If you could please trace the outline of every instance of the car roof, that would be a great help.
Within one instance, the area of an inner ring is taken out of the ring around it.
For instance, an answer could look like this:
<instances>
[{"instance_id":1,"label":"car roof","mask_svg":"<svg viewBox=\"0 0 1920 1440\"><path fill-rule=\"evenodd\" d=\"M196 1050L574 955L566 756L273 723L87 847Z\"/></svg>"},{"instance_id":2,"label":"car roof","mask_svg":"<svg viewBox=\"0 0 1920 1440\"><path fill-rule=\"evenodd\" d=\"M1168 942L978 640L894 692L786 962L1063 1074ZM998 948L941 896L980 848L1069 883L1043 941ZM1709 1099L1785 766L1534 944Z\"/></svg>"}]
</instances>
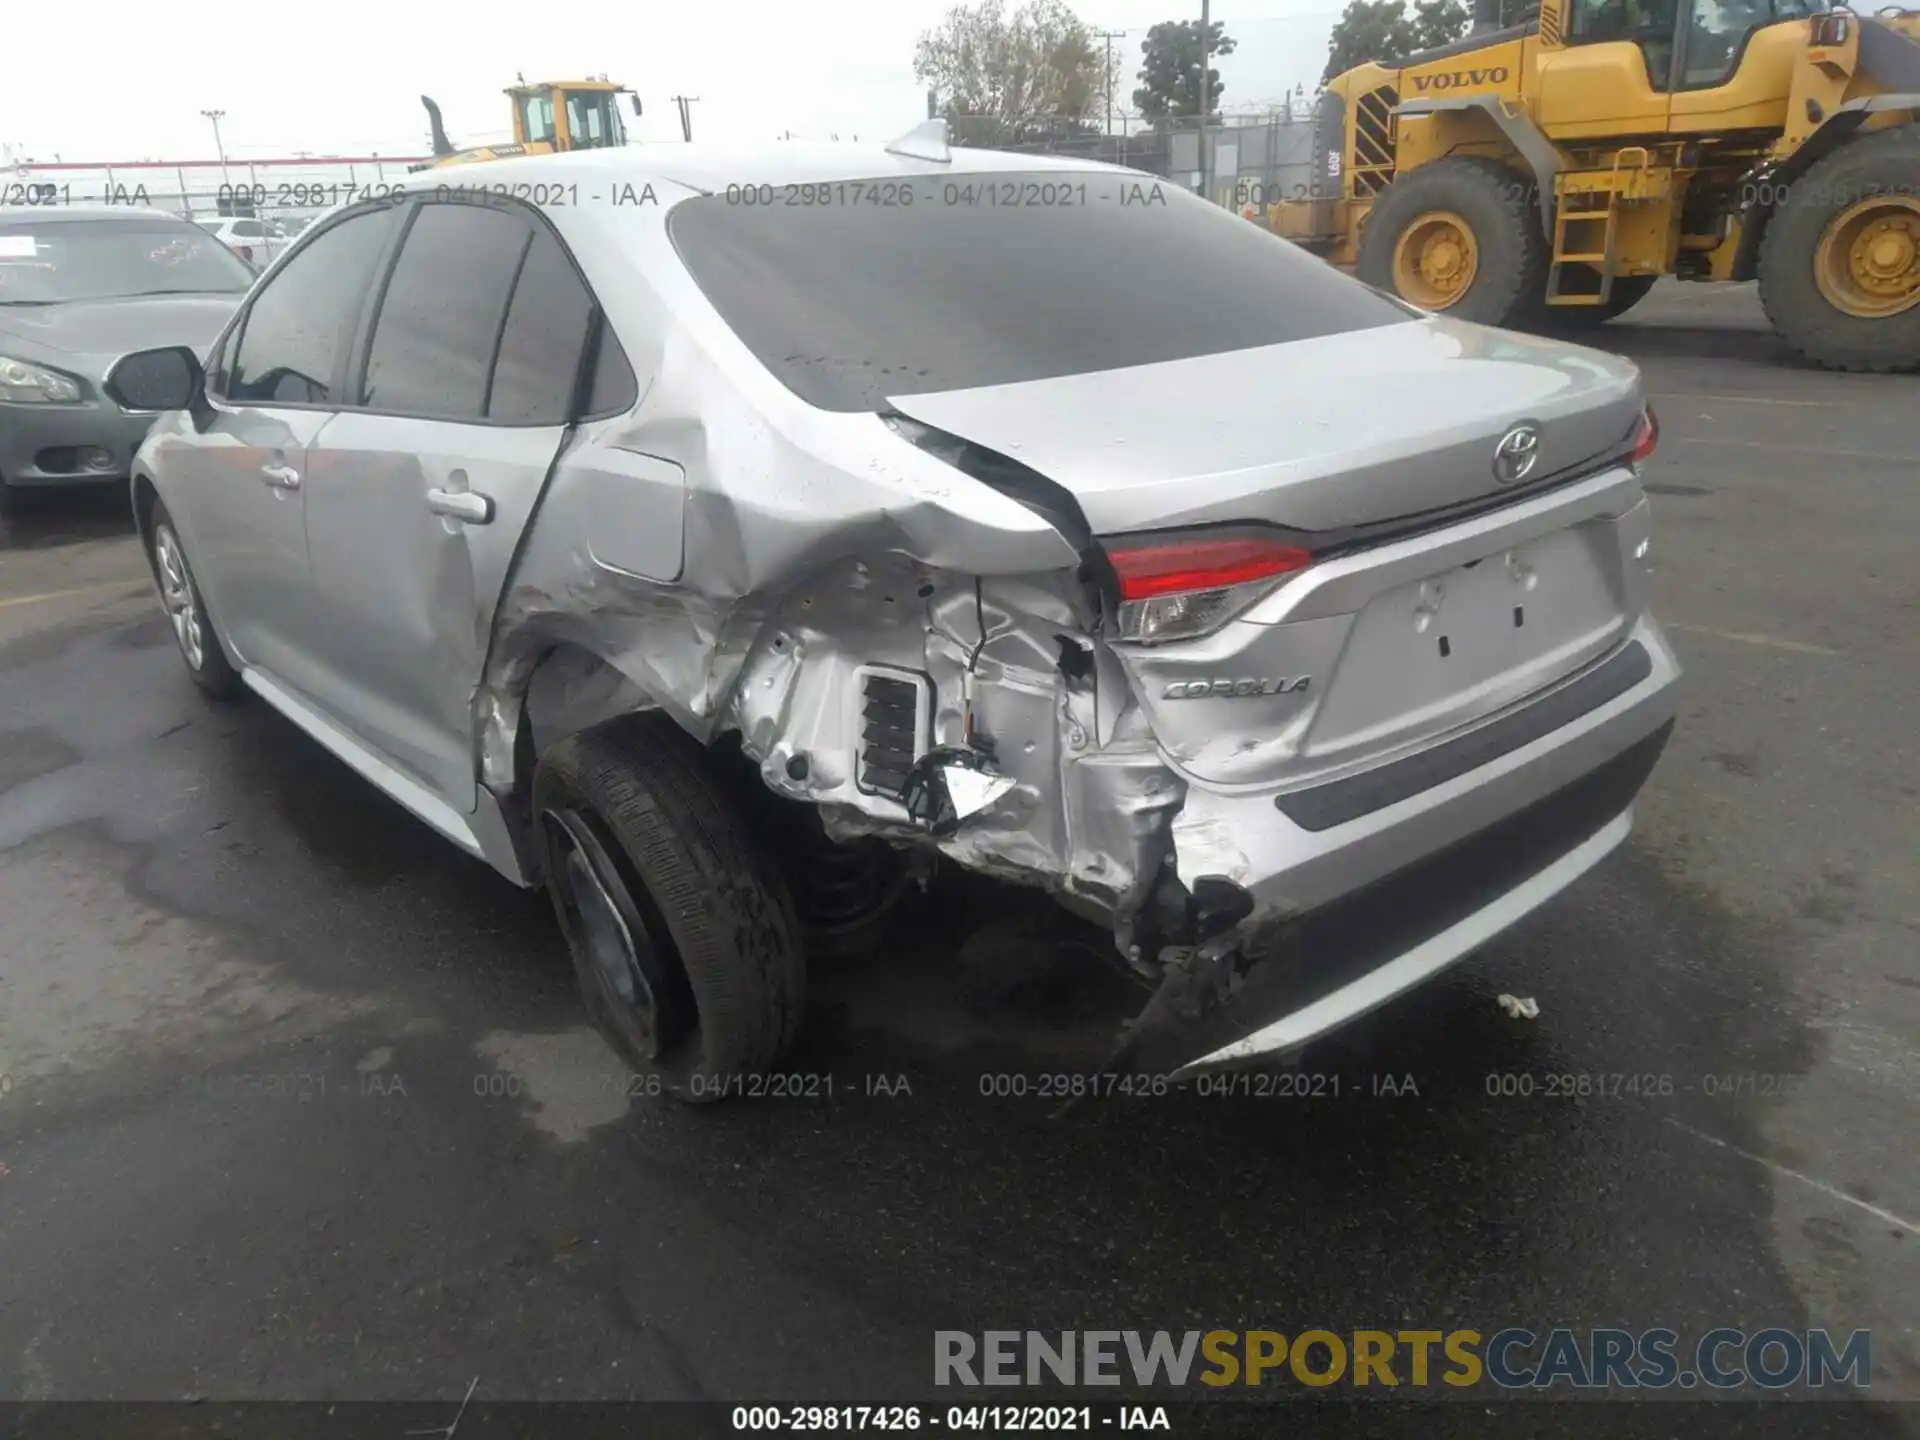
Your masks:
<instances>
[{"instance_id":1,"label":"car roof","mask_svg":"<svg viewBox=\"0 0 1920 1440\"><path fill-rule=\"evenodd\" d=\"M805 183L964 173L1060 172L1141 175L1145 173L1073 157L972 149L955 146L946 162L892 153L881 143L776 142L752 147L646 143L557 154L513 157L412 172L408 177L409 190L498 181L631 184L660 181L708 194L731 185Z\"/></svg>"},{"instance_id":2,"label":"car roof","mask_svg":"<svg viewBox=\"0 0 1920 1440\"><path fill-rule=\"evenodd\" d=\"M118 220L146 220L161 218L183 224L187 222L167 211L142 205L28 205L0 206L0 223L27 220L58 223L68 221L113 219Z\"/></svg>"}]
</instances>

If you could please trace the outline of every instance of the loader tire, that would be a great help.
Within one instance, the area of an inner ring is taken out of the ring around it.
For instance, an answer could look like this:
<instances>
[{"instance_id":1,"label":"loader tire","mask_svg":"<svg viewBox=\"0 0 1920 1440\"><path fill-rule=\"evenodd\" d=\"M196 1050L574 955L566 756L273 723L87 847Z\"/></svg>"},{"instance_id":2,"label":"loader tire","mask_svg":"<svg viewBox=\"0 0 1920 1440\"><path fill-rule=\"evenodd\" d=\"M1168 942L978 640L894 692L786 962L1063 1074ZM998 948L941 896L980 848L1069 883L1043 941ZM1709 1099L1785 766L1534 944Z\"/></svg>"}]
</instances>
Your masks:
<instances>
[{"instance_id":1,"label":"loader tire","mask_svg":"<svg viewBox=\"0 0 1920 1440\"><path fill-rule=\"evenodd\" d=\"M1908 125L1845 142L1792 183L1769 221L1761 243L1758 274L1760 299L1776 332L1801 355L1824 368L1849 371L1888 372L1920 369L1920 125Z\"/></svg>"},{"instance_id":2,"label":"loader tire","mask_svg":"<svg viewBox=\"0 0 1920 1440\"><path fill-rule=\"evenodd\" d=\"M1358 278L1420 307L1453 318L1500 326L1521 324L1537 306L1545 287L1547 244L1539 225L1534 181L1485 157L1450 157L1401 174L1373 206L1365 225L1355 266Z\"/></svg>"},{"instance_id":3,"label":"loader tire","mask_svg":"<svg viewBox=\"0 0 1920 1440\"><path fill-rule=\"evenodd\" d=\"M796 1040L805 1005L805 962L794 905L779 872L709 767L703 748L661 715L632 715L557 742L540 759L533 784L533 813L541 870L567 940L588 1014L618 1053L648 1082L647 1091L699 1103L741 1094L746 1081L773 1068Z\"/></svg>"}]
</instances>

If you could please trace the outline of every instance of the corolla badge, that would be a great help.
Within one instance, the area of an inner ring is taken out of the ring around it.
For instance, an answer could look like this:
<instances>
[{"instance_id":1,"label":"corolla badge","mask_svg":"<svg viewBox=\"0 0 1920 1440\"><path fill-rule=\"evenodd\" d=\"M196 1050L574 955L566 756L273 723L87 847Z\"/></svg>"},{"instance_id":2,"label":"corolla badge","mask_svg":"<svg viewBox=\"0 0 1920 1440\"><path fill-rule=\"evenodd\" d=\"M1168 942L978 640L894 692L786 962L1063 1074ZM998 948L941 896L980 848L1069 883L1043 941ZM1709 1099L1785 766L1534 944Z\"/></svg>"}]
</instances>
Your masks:
<instances>
[{"instance_id":1,"label":"corolla badge","mask_svg":"<svg viewBox=\"0 0 1920 1440\"><path fill-rule=\"evenodd\" d=\"M1163 691L1163 699L1187 699L1262 696L1305 692L1312 677L1303 675L1295 677L1277 676L1258 678L1208 678L1170 683Z\"/></svg>"},{"instance_id":2,"label":"corolla badge","mask_svg":"<svg viewBox=\"0 0 1920 1440\"><path fill-rule=\"evenodd\" d=\"M1539 457L1540 431L1533 424L1521 424L1510 429L1499 441L1494 454L1492 466L1496 481L1502 485L1511 485L1523 479L1532 471Z\"/></svg>"}]
</instances>

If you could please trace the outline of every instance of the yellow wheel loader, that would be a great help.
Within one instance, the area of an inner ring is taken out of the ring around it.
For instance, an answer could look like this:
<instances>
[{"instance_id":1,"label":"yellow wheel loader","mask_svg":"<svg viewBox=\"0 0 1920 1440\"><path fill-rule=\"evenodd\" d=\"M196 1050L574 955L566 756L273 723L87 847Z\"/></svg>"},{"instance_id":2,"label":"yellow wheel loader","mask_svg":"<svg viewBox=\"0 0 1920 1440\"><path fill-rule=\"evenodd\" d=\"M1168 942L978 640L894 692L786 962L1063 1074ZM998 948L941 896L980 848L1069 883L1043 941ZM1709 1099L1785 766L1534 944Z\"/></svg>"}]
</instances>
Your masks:
<instances>
[{"instance_id":1,"label":"yellow wheel loader","mask_svg":"<svg viewBox=\"0 0 1920 1440\"><path fill-rule=\"evenodd\" d=\"M628 93L635 117L642 115L641 100L626 87L601 76L593 79L529 84L523 81L504 91L512 103L514 143L457 149L447 136L439 107L430 97L420 97L429 117L434 159L409 167L415 170L525 155L626 145L627 136L616 97Z\"/></svg>"},{"instance_id":2,"label":"yellow wheel loader","mask_svg":"<svg viewBox=\"0 0 1920 1440\"><path fill-rule=\"evenodd\" d=\"M1501 29L1481 0L1468 37L1388 66L1367 62L1329 81L1314 115L1312 181L1266 213L1272 229L1425 309L1514 329L1591 326L1626 311L1664 274L1690 280L1757 280L1773 327L1811 361L1841 370L1890 371L1920 367L1920 12L1889 7L1871 16L1796 0L1545 0L1520 24Z\"/></svg>"}]
</instances>

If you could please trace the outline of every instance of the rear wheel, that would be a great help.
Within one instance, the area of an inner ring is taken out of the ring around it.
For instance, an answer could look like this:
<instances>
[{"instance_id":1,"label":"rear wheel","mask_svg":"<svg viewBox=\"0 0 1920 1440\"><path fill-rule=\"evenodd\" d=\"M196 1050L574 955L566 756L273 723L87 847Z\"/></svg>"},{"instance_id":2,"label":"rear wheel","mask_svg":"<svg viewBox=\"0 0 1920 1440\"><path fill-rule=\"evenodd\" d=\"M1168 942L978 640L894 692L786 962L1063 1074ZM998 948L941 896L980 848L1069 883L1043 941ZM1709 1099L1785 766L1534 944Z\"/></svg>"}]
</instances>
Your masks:
<instances>
[{"instance_id":1,"label":"rear wheel","mask_svg":"<svg viewBox=\"0 0 1920 1440\"><path fill-rule=\"evenodd\" d=\"M1759 266L1759 294L1774 328L1799 352L1824 367L1854 371L1896 371L1920 368L1920 126L1909 125L1852 140L1818 162L1789 187L1763 236Z\"/></svg>"},{"instance_id":2,"label":"rear wheel","mask_svg":"<svg viewBox=\"0 0 1920 1440\"><path fill-rule=\"evenodd\" d=\"M558 742L540 759L533 784L533 813L542 872L566 938L588 1014L620 1055L676 1098L695 1102L723 1098L744 1077L766 1072L791 1048L804 1008L804 959L794 907L779 874L706 766L701 748L663 717L637 714Z\"/></svg>"},{"instance_id":3,"label":"rear wheel","mask_svg":"<svg viewBox=\"0 0 1920 1440\"><path fill-rule=\"evenodd\" d=\"M1544 289L1546 245L1538 224L1534 183L1495 161L1481 157L1452 157L1405 172L1390 185L1368 215L1356 263L1359 278L1425 309L1456 318L1496 325L1519 324Z\"/></svg>"}]
</instances>

